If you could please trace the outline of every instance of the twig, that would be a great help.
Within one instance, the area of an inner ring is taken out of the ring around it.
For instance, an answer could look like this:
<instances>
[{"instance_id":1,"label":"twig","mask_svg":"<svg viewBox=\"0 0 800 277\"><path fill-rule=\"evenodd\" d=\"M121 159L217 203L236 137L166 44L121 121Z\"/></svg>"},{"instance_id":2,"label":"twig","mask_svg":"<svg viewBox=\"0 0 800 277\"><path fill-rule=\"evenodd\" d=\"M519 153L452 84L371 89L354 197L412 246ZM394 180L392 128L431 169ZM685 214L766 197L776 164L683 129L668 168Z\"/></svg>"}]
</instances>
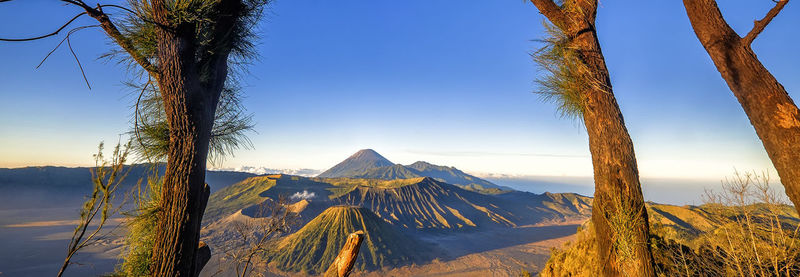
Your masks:
<instances>
[{"instance_id":1,"label":"twig","mask_svg":"<svg viewBox=\"0 0 800 277\"><path fill-rule=\"evenodd\" d=\"M789 0L781 0L775 3L777 4L767 13L763 19L754 21L754 26L750 32L741 40L746 45L750 45L754 40L765 28L771 21L783 8L787 4Z\"/></svg>"},{"instance_id":2,"label":"twig","mask_svg":"<svg viewBox=\"0 0 800 277\"><path fill-rule=\"evenodd\" d=\"M99 25L92 25L88 26L84 26L75 28L71 30L70 31L67 36L58 43L40 62L36 67L37 69L48 59L50 55L56 51L67 39L71 34L77 31L88 28L93 27L99 27Z\"/></svg>"},{"instance_id":3,"label":"twig","mask_svg":"<svg viewBox=\"0 0 800 277\"><path fill-rule=\"evenodd\" d=\"M74 21L83 15L88 14L87 12L83 12L78 14L71 19L70 20L55 31L51 33L35 37L29 38L10 39L8 38L0 38L0 41L16 42L29 41L41 39L49 37L56 35ZM11 0L6 0L9 1Z\"/></svg>"},{"instance_id":4,"label":"twig","mask_svg":"<svg viewBox=\"0 0 800 277\"><path fill-rule=\"evenodd\" d=\"M84 80L87 85L87 86L91 91L91 87L85 73L84 69L83 69L79 59L73 49L71 45L70 37L69 34L66 38L68 47L71 53L75 59L77 63L82 74Z\"/></svg>"}]
</instances>

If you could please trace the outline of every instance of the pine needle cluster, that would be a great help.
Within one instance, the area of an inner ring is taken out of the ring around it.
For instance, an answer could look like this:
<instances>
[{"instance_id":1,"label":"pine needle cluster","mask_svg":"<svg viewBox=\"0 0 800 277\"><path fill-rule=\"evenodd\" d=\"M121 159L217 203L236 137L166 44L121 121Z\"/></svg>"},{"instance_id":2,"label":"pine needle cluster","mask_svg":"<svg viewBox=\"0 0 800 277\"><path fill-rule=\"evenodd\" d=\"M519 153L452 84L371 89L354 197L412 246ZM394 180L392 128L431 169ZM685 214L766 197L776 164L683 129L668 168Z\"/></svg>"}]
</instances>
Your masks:
<instances>
[{"instance_id":1,"label":"pine needle cluster","mask_svg":"<svg viewBox=\"0 0 800 277\"><path fill-rule=\"evenodd\" d=\"M235 149L253 147L245 133L253 128L252 116L246 113L240 101L241 87L238 79L247 72L245 66L257 58L254 42L256 38L255 27L262 16L269 0L240 0L236 6L224 6L222 0L196 0L184 1L164 0L171 26L158 26L152 12L153 8L150 0L129 0L127 12L118 18L118 27L123 36L131 42L136 52L157 67L159 64L157 52L157 28L170 28L183 24L195 25L195 64L200 73L201 87L209 87L220 68L214 58L217 54L228 53L228 72L222 93L217 107L210 145L209 159L212 163L219 162L227 155L232 155ZM156 77L139 66L125 50L117 48L102 57L114 61L124 66L132 73L132 80L126 83L137 93L131 136L135 136L134 151L142 161L157 162L166 160L169 141L169 130ZM235 18L232 28L224 30L218 29L214 22L220 18Z\"/></svg>"},{"instance_id":2,"label":"pine needle cluster","mask_svg":"<svg viewBox=\"0 0 800 277\"><path fill-rule=\"evenodd\" d=\"M543 22L548 37L539 41L544 45L531 55L534 60L544 72L536 81L539 87L537 93L541 95L543 100L557 104L557 110L563 118L582 118L584 110L584 100L585 90L590 87L584 79L588 70L585 64L580 60L577 49L572 46L572 39L559 28L549 22Z\"/></svg>"}]
</instances>

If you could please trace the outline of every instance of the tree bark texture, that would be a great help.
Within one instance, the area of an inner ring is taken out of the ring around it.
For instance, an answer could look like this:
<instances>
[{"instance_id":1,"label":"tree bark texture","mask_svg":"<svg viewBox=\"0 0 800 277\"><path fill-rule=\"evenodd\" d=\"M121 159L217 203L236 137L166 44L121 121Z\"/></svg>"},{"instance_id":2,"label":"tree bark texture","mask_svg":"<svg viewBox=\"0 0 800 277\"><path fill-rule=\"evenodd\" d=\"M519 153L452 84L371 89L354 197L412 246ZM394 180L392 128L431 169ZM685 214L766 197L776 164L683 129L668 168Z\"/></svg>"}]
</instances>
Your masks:
<instances>
[{"instance_id":1,"label":"tree bark texture","mask_svg":"<svg viewBox=\"0 0 800 277\"><path fill-rule=\"evenodd\" d=\"M540 12L571 38L571 44L577 52L580 61L586 65L588 71L583 78L598 84L584 91L584 105L583 120L588 134L590 151L592 158L595 186L595 196L592 217L598 243L599 267L603 276L654 276L653 259L649 243L649 224L639 179L633 144L625 125L624 120L612 90L610 78L600 46L594 24L598 1L584 0L569 1L568 5L578 5L570 9L561 8L551 0L532 0Z\"/></svg>"},{"instance_id":2,"label":"tree bark texture","mask_svg":"<svg viewBox=\"0 0 800 277\"><path fill-rule=\"evenodd\" d=\"M200 235L200 230L207 194L204 190L207 158L214 116L221 91L223 85L204 86L201 82L196 61L196 32L194 24L172 24L165 4L158 0L152 0L154 20L163 27L157 29L158 57L159 76L157 80L162 97L170 132L170 138L167 162L163 183L159 224L156 229L155 236L156 240L151 259L151 276L196 276L202 268L197 268L196 258Z\"/></svg>"},{"instance_id":3,"label":"tree bark texture","mask_svg":"<svg viewBox=\"0 0 800 277\"><path fill-rule=\"evenodd\" d=\"M345 244L336 258L326 271L324 275L326 277L348 277L357 259L361 244L364 237L364 231L358 231L350 234L348 237Z\"/></svg>"},{"instance_id":4,"label":"tree bark texture","mask_svg":"<svg viewBox=\"0 0 800 277\"><path fill-rule=\"evenodd\" d=\"M782 0L776 4L777 11L774 7L764 20L756 21L754 29L745 38L741 38L726 22L714 0L684 0L684 5L695 33L711 58L717 69L743 108L777 171L787 194L799 213L800 209L800 112L785 89L757 58L750 45L754 38L788 1Z\"/></svg>"}]
</instances>

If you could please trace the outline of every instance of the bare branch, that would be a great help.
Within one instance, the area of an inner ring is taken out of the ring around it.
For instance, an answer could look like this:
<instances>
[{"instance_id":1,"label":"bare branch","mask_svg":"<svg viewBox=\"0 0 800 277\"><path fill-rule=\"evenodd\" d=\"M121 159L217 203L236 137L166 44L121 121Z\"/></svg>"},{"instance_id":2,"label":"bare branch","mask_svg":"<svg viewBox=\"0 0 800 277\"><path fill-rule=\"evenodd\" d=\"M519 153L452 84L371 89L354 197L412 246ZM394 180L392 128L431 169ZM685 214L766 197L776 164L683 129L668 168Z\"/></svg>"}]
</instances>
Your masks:
<instances>
[{"instance_id":1,"label":"bare branch","mask_svg":"<svg viewBox=\"0 0 800 277\"><path fill-rule=\"evenodd\" d=\"M750 32L741 40L746 45L750 45L754 40L765 28L778 13L782 10L789 0L781 0L775 3L777 4L767 13L763 19L754 21L754 26Z\"/></svg>"},{"instance_id":2,"label":"bare branch","mask_svg":"<svg viewBox=\"0 0 800 277\"><path fill-rule=\"evenodd\" d=\"M82 74L84 80L87 85L87 86L91 91L91 87L86 76L84 69L83 69L79 59L73 49L71 45L70 38L68 35L66 38L68 47L71 53L75 59L77 63Z\"/></svg>"},{"instance_id":3,"label":"bare branch","mask_svg":"<svg viewBox=\"0 0 800 277\"><path fill-rule=\"evenodd\" d=\"M67 39L70 35L77 31L88 28L97 27L99 27L99 25L89 25L91 26L86 26L78 27L73 29L68 32L67 36L58 43L43 59L36 67L37 69L48 59L50 55L56 51Z\"/></svg>"},{"instance_id":4,"label":"bare branch","mask_svg":"<svg viewBox=\"0 0 800 277\"><path fill-rule=\"evenodd\" d=\"M41 39L49 37L56 35L74 21L83 15L87 14L87 12L83 12L78 14L71 19L60 27L55 31L51 33L35 37L29 38L10 39L6 38L0 38L0 41L16 42L29 41Z\"/></svg>"},{"instance_id":5,"label":"bare branch","mask_svg":"<svg viewBox=\"0 0 800 277\"><path fill-rule=\"evenodd\" d=\"M117 5L98 5L94 9L81 0L61 0L61 2L77 6L85 10L84 12L78 14L60 27L55 31L51 33L35 37L27 38L0 38L0 41L18 42L42 39L53 36L58 34L73 22L83 15L87 14L98 21L100 24L99 26L124 50L141 66L154 77L158 77L158 69L146 57L139 53L131 41L120 32L110 19L108 15L103 11L103 7L111 7L121 9L135 14L135 12L127 8ZM11 0L0 0L0 2L7 2Z\"/></svg>"},{"instance_id":6,"label":"bare branch","mask_svg":"<svg viewBox=\"0 0 800 277\"><path fill-rule=\"evenodd\" d=\"M118 5L110 4L102 4L104 5L99 5L100 8L107 7L111 7L120 9L128 12L134 14L136 14L137 13L130 9L129 8Z\"/></svg>"}]
</instances>

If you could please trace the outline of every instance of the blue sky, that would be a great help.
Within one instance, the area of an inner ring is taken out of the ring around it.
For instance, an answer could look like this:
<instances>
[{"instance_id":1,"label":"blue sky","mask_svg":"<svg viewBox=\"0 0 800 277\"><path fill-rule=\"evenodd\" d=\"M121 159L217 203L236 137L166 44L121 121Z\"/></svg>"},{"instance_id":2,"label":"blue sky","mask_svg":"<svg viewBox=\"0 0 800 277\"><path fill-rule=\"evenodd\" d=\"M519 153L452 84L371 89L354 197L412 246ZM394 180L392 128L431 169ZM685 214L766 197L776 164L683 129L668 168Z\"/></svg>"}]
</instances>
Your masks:
<instances>
[{"instance_id":1,"label":"blue sky","mask_svg":"<svg viewBox=\"0 0 800 277\"><path fill-rule=\"evenodd\" d=\"M534 40L542 38L542 17L531 3L523 1L444 1L440 0L368 1L277 0L261 23L257 52L261 55L244 78L245 105L258 125L250 136L255 149L239 151L218 167L261 166L276 168L327 168L361 148L373 148L394 162L409 163L419 160L454 166L470 172L560 176L590 176L591 171L586 134L579 122L558 117L553 104L539 101L534 80L539 71L528 55L539 46ZM680 1L601 1L597 26L617 97L635 145L642 177L720 180L736 169L773 170L764 150L739 105L695 37ZM98 141L115 142L129 127L133 95L121 82L127 78L124 68L95 59L109 49L108 42L98 29L89 29L73 35L72 43L93 87L88 90L67 47L58 49L39 70L34 68L61 37L26 43L0 43L0 168L39 165L89 166ZM800 25L800 10L791 3L764 31L753 46L760 59L797 100L800 53L790 46L800 43L794 27ZM78 12L75 8L44 0L27 0L0 4L0 37L16 37L49 32ZM747 33L754 19L763 17L773 2L761 1L719 1L726 18L739 33ZM86 18L74 26L94 24Z\"/></svg>"}]
</instances>

